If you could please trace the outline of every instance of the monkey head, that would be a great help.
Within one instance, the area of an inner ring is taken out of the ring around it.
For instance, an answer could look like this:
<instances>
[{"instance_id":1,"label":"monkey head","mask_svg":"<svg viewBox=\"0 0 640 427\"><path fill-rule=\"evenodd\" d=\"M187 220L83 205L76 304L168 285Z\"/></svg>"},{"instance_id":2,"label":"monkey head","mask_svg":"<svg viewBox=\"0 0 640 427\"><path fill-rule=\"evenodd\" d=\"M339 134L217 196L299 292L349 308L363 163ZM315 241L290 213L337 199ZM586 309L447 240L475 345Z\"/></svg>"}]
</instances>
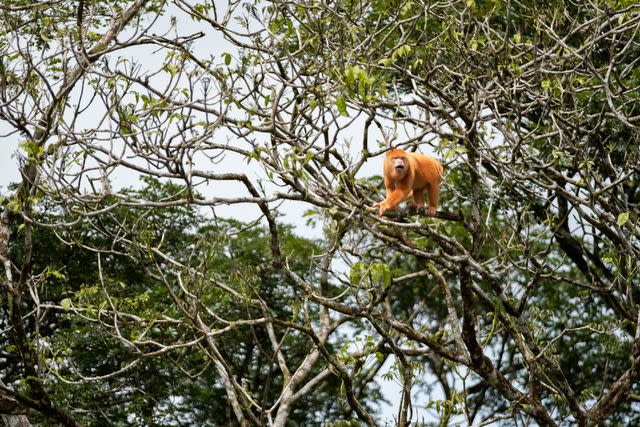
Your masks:
<instances>
[{"instance_id":1,"label":"monkey head","mask_svg":"<svg viewBox=\"0 0 640 427\"><path fill-rule=\"evenodd\" d=\"M391 161L391 166L398 180L402 180L407 173L409 169L409 161L406 153L402 150L395 149L391 150L387 154Z\"/></svg>"}]
</instances>

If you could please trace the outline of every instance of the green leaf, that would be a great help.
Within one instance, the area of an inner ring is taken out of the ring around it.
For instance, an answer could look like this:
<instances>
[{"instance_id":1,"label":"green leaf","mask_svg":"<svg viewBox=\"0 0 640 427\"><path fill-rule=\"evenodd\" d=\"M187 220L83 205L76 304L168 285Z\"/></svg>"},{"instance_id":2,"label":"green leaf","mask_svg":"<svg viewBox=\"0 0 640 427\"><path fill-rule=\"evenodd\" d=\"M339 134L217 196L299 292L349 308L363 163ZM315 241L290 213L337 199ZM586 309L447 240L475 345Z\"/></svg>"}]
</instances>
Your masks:
<instances>
[{"instance_id":1,"label":"green leaf","mask_svg":"<svg viewBox=\"0 0 640 427\"><path fill-rule=\"evenodd\" d=\"M343 116L348 117L347 106L345 98L343 96L339 96L336 100L336 104L339 114Z\"/></svg>"},{"instance_id":2,"label":"green leaf","mask_svg":"<svg viewBox=\"0 0 640 427\"><path fill-rule=\"evenodd\" d=\"M71 307L71 299L67 298L66 298L62 300L61 299L60 304L65 311L69 311Z\"/></svg>"},{"instance_id":3,"label":"green leaf","mask_svg":"<svg viewBox=\"0 0 640 427\"><path fill-rule=\"evenodd\" d=\"M404 17L411 11L411 9L414 5L413 1L409 1L402 6L400 10L400 14L403 18Z\"/></svg>"},{"instance_id":4,"label":"green leaf","mask_svg":"<svg viewBox=\"0 0 640 427\"><path fill-rule=\"evenodd\" d=\"M350 283L355 286L359 285L361 280L362 280L363 274L363 264L360 262L355 262L351 268L350 275Z\"/></svg>"},{"instance_id":5,"label":"green leaf","mask_svg":"<svg viewBox=\"0 0 640 427\"><path fill-rule=\"evenodd\" d=\"M66 277L64 274L57 270L50 268L49 269L47 272L48 275L55 278L64 280Z\"/></svg>"},{"instance_id":6,"label":"green leaf","mask_svg":"<svg viewBox=\"0 0 640 427\"><path fill-rule=\"evenodd\" d=\"M399 58L407 56L411 53L412 49L410 45L403 45L398 48L392 53L392 58L394 61L398 59Z\"/></svg>"},{"instance_id":7,"label":"green leaf","mask_svg":"<svg viewBox=\"0 0 640 427\"><path fill-rule=\"evenodd\" d=\"M387 264L378 263L374 263L371 268L371 277L374 283L377 283L381 285L385 288L391 284L392 278L391 272Z\"/></svg>"},{"instance_id":8,"label":"green leaf","mask_svg":"<svg viewBox=\"0 0 640 427\"><path fill-rule=\"evenodd\" d=\"M624 225L628 220L629 218L629 212L623 212L618 215L617 221L617 225L620 226Z\"/></svg>"},{"instance_id":9,"label":"green leaf","mask_svg":"<svg viewBox=\"0 0 640 427\"><path fill-rule=\"evenodd\" d=\"M347 86L351 86L354 82L355 80L355 76L354 67L348 67L345 72L345 81L347 85Z\"/></svg>"},{"instance_id":10,"label":"green leaf","mask_svg":"<svg viewBox=\"0 0 640 427\"><path fill-rule=\"evenodd\" d=\"M358 93L361 98L364 98L366 94L366 81L364 78L360 78L358 81Z\"/></svg>"}]
</instances>

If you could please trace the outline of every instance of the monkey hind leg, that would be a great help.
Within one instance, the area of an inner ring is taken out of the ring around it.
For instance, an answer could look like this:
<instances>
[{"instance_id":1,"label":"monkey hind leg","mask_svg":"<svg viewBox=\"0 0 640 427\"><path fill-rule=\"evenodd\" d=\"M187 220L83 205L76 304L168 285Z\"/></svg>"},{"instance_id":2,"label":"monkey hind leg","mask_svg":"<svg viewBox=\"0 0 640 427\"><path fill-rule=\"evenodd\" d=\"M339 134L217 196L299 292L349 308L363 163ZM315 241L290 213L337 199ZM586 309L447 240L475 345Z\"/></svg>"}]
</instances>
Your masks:
<instances>
[{"instance_id":1,"label":"monkey hind leg","mask_svg":"<svg viewBox=\"0 0 640 427\"><path fill-rule=\"evenodd\" d=\"M439 185L428 185L427 190L429 199L429 203L428 214L431 216L435 216L438 203L439 195Z\"/></svg>"},{"instance_id":2,"label":"monkey hind leg","mask_svg":"<svg viewBox=\"0 0 640 427\"><path fill-rule=\"evenodd\" d=\"M414 201L414 203L417 208L424 208L425 203L424 198L424 189L415 189L412 193Z\"/></svg>"}]
</instances>

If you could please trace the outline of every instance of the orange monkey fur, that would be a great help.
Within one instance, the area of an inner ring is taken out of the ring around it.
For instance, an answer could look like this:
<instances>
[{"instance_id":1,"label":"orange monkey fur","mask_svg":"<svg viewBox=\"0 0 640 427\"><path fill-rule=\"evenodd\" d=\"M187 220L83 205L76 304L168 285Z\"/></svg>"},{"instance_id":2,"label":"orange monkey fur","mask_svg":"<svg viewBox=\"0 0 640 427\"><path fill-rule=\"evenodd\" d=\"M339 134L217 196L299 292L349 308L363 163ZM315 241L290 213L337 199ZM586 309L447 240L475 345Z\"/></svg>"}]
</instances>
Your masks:
<instances>
[{"instance_id":1,"label":"orange monkey fur","mask_svg":"<svg viewBox=\"0 0 640 427\"><path fill-rule=\"evenodd\" d=\"M381 216L385 211L396 209L401 202L412 196L418 208L424 208L424 191L427 191L429 200L428 215L435 217L443 168L441 164L434 158L419 153L409 153L399 149L393 149L388 152L384 162L384 181L386 192L386 200L374 204L379 208L378 215Z\"/></svg>"}]
</instances>

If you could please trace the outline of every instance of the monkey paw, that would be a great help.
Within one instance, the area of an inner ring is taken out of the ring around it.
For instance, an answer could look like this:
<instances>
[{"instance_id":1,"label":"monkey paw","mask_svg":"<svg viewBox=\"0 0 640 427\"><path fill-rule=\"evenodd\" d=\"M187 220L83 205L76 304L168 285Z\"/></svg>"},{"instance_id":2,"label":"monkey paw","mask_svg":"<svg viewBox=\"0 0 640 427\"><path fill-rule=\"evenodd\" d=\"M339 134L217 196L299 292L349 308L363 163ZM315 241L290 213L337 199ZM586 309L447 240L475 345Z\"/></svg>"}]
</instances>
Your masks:
<instances>
[{"instance_id":1,"label":"monkey paw","mask_svg":"<svg viewBox=\"0 0 640 427\"><path fill-rule=\"evenodd\" d=\"M378 208L378 216L382 216L387 210L390 210L390 207L383 201L381 202L375 202L373 206Z\"/></svg>"}]
</instances>

